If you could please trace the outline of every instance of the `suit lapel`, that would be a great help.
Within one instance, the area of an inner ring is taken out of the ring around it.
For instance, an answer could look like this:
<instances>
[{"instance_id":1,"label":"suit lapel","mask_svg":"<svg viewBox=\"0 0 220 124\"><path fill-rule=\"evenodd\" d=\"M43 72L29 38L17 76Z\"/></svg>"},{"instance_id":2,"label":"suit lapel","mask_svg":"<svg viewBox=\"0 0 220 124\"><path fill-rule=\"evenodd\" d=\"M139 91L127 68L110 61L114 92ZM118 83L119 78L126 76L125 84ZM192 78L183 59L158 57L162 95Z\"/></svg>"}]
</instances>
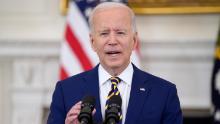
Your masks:
<instances>
[{"instance_id":1,"label":"suit lapel","mask_svg":"<svg viewBox=\"0 0 220 124\"><path fill-rule=\"evenodd\" d=\"M150 91L150 87L147 86L147 79L146 75L136 67L133 64L134 72L132 82L132 84L131 89L129 102L127 112L125 123L126 124L135 124L135 122L139 116L137 115L139 115L144 104L144 102L146 98Z\"/></svg>"},{"instance_id":2,"label":"suit lapel","mask_svg":"<svg viewBox=\"0 0 220 124\"><path fill-rule=\"evenodd\" d=\"M88 72L87 74L84 78L86 82L86 94L94 96L96 98L96 102L95 109L96 107L96 112L94 116L94 120L99 122L94 122L96 123L101 123L103 121L101 111L100 99L99 92L99 86L98 71L98 66L100 65L97 65L94 69Z\"/></svg>"}]
</instances>

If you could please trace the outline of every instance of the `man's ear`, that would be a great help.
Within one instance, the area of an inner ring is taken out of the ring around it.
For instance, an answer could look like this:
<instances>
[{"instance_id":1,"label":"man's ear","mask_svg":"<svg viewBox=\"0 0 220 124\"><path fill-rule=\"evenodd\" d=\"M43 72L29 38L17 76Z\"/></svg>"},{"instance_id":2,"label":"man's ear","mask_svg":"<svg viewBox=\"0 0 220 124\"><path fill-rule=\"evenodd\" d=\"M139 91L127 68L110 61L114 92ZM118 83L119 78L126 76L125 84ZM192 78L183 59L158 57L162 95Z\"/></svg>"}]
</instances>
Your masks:
<instances>
[{"instance_id":1,"label":"man's ear","mask_svg":"<svg viewBox=\"0 0 220 124\"><path fill-rule=\"evenodd\" d=\"M134 51L137 47L139 41L138 37L138 33L136 32L135 31L133 38L134 43L133 48Z\"/></svg>"},{"instance_id":2,"label":"man's ear","mask_svg":"<svg viewBox=\"0 0 220 124\"><path fill-rule=\"evenodd\" d=\"M94 39L92 34L90 32L89 36L90 38L90 43L93 50L94 51L96 51L94 43Z\"/></svg>"}]
</instances>

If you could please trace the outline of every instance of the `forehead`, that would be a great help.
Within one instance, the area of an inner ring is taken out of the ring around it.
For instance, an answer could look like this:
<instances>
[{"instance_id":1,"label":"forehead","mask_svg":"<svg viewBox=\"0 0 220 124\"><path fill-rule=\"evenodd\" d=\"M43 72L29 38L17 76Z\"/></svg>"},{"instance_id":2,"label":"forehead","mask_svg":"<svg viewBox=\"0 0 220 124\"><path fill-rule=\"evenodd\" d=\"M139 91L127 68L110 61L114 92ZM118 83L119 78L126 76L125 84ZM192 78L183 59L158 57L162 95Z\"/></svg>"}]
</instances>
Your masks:
<instances>
[{"instance_id":1,"label":"forehead","mask_svg":"<svg viewBox=\"0 0 220 124\"><path fill-rule=\"evenodd\" d=\"M128 8L122 7L113 7L109 8L104 8L97 10L96 11L94 14L94 19L104 16L108 16L108 19L111 19L113 17L124 17L131 18L131 14Z\"/></svg>"},{"instance_id":2,"label":"forehead","mask_svg":"<svg viewBox=\"0 0 220 124\"><path fill-rule=\"evenodd\" d=\"M105 8L98 10L94 13L93 24L94 24L94 28L112 28L116 29L125 28L125 27L130 28L132 22L131 18L131 14L129 10L127 8L121 7L114 7L110 8Z\"/></svg>"}]
</instances>

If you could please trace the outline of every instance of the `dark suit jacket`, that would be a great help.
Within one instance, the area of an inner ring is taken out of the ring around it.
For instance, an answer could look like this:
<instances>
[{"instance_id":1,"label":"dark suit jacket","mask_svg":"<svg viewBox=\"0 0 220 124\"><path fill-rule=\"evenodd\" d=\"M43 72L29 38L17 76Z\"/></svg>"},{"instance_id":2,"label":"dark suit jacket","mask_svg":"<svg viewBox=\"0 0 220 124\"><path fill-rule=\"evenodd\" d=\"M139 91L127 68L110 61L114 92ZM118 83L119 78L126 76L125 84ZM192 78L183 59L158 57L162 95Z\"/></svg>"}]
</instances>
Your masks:
<instances>
[{"instance_id":1,"label":"dark suit jacket","mask_svg":"<svg viewBox=\"0 0 220 124\"><path fill-rule=\"evenodd\" d=\"M130 97L127 112L125 124L182 124L182 114L178 97L175 85L169 82L157 77L142 71L133 65L134 72L132 82ZM48 119L47 124L64 124L67 112L70 110L73 105L79 101L86 95L90 95L95 96L96 100L96 112L93 118L95 123L102 123L103 119L101 113L100 99L99 92L98 67L97 65L95 68L89 71L85 72L79 74L58 82L54 92L50 109L50 113Z\"/></svg>"}]
</instances>

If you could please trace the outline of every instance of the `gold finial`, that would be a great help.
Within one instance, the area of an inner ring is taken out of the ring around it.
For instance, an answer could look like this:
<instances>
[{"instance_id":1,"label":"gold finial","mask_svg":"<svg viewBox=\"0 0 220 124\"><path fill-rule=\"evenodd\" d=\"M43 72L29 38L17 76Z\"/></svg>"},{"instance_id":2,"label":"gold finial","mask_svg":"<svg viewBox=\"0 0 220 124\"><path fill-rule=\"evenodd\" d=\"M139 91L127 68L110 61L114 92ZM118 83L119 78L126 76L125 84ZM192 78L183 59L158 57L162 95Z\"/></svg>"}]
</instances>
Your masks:
<instances>
[{"instance_id":1,"label":"gold finial","mask_svg":"<svg viewBox=\"0 0 220 124\"><path fill-rule=\"evenodd\" d=\"M69 0L60 0L60 10L62 15L66 15L68 10L69 4Z\"/></svg>"}]
</instances>

